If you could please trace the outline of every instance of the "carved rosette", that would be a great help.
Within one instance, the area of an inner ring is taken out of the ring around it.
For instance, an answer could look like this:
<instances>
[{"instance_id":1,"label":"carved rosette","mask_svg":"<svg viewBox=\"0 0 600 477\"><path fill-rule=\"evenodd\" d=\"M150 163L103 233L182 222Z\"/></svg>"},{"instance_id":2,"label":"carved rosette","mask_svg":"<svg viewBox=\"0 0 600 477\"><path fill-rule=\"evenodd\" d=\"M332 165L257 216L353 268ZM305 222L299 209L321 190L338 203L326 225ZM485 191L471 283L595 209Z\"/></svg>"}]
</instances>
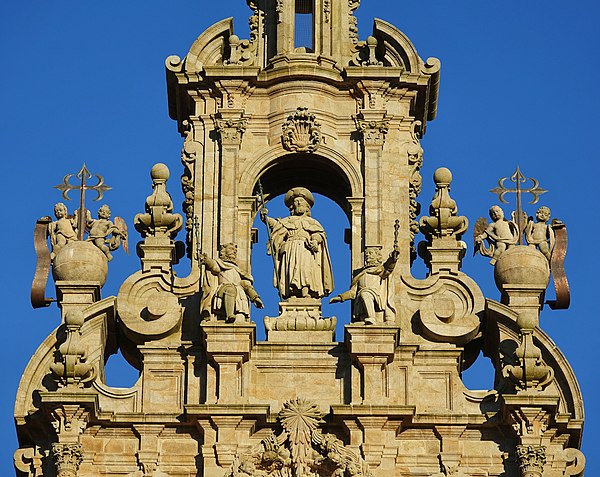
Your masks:
<instances>
[{"instance_id":1,"label":"carved rosette","mask_svg":"<svg viewBox=\"0 0 600 477\"><path fill-rule=\"evenodd\" d=\"M518 445L516 448L516 452L522 477L541 477L543 474L543 469L546 462L546 447L541 445Z\"/></svg>"},{"instance_id":2,"label":"carved rosette","mask_svg":"<svg viewBox=\"0 0 600 477\"><path fill-rule=\"evenodd\" d=\"M220 141L222 145L241 145L242 137L246 129L248 121L245 119L216 119L216 128L219 133Z\"/></svg>"},{"instance_id":3,"label":"carved rosette","mask_svg":"<svg viewBox=\"0 0 600 477\"><path fill-rule=\"evenodd\" d=\"M186 219L185 223L186 237L186 242L188 251L188 255L191 259L193 236L193 208L195 187L194 184L194 169L196 160L202 156L202 144L193 140L193 130L191 126L187 132L181 153L181 160L184 167L184 171L181 177L181 181L182 191L184 195L184 199L182 206Z\"/></svg>"},{"instance_id":4,"label":"carved rosette","mask_svg":"<svg viewBox=\"0 0 600 477\"><path fill-rule=\"evenodd\" d=\"M321 422L322 415L318 407L314 402L299 398L285 403L278 417L282 430L279 434L272 433L264 439L258 447L251 453L235 457L231 466L225 477L273 477L310 476L335 477L342 476L369 477L370 473L366 462L344 446L344 444L332 434L322 434L318 427Z\"/></svg>"},{"instance_id":5,"label":"carved rosette","mask_svg":"<svg viewBox=\"0 0 600 477\"><path fill-rule=\"evenodd\" d=\"M57 471L57 477L77 477L79 468L83 458L83 449L81 444L70 444L52 443L52 453Z\"/></svg>"},{"instance_id":6,"label":"carved rosette","mask_svg":"<svg viewBox=\"0 0 600 477\"><path fill-rule=\"evenodd\" d=\"M298 107L295 113L289 116L282 126L282 145L286 150L296 152L304 152L311 153L316 151L321 142L321 136L320 123L316 120L316 116L308 111L307 107Z\"/></svg>"},{"instance_id":7,"label":"carved rosette","mask_svg":"<svg viewBox=\"0 0 600 477\"><path fill-rule=\"evenodd\" d=\"M357 128L362 135L363 144L366 146L372 146L383 147L387 133L389 129L389 120L367 120L356 118Z\"/></svg>"}]
</instances>

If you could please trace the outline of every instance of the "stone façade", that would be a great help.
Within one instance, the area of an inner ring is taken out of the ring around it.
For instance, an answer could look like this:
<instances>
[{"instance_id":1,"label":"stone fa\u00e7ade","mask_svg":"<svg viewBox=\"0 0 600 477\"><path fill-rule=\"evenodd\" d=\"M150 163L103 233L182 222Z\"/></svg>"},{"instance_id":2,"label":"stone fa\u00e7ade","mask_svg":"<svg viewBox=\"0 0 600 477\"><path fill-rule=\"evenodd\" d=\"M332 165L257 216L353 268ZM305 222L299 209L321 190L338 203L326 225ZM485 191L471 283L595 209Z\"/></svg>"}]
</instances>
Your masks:
<instances>
[{"instance_id":1,"label":"stone fa\u00e7ade","mask_svg":"<svg viewBox=\"0 0 600 477\"><path fill-rule=\"evenodd\" d=\"M185 196L182 215L176 214L166 188L170 170L162 164L151 168L152 192L134 223L143 238L138 250L142 268L123 283L117 297L100 298L101 281L85 274L55 278L63 324L41 344L27 368L18 391L15 415L20 446L14 456L18 475L244 476L249 475L545 476L578 475L586 462L579 450L584 414L580 391L566 359L537 324L547 276L526 284L510 277L501 285L502 303L485 298L474 281L459 271L465 247L459 238L469 225L446 196L451 174L436 172L436 192L429 215L418 221L423 151L419 141L436 112L440 65L436 59L421 60L411 42L393 26L375 19L373 35L359 42L354 13L360 1L317 0L312 4L313 44L294 45L295 1L247 1L252 11L250 39L235 37L231 18L215 24L198 37L185 58L169 57L166 64L170 114L183 137L181 185ZM399 252L389 279L394 296L393 315L375 323L355 322L345 326L344 340L338 344L310 305L282 300L281 309L311 316L300 326L268 330L267 342L256 342L256 324L245 320L229 323L215 315L201 316L199 300L207 285L197 253L217 257L221 244L236 243L239 268L251 271L252 224L262 205L257 197L259 179L267 201L299 185L332 198L348 215L352 270L361 270L367 249ZM138 383L130 389L109 388L104 381L104 361L117 347L141 373ZM496 368L495 390L469 391L459 377L482 350ZM419 249L431 272L424 281L410 276L419 227L427 239ZM188 277L176 277L171 266L186 253L174 239L182 228L192 271ZM517 267L540 269L539 253L516 258ZM88 247L82 254L99 255ZM390 234L398 220L397 236Z\"/></svg>"}]
</instances>

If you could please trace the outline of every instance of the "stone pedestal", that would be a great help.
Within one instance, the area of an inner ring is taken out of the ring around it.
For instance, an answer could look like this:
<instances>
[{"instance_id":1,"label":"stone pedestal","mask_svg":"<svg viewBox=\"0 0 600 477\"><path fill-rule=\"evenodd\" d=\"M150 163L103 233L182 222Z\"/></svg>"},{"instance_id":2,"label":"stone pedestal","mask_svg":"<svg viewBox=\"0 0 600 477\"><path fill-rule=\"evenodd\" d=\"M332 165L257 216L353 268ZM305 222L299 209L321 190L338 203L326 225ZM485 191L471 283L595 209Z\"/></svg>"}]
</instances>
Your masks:
<instances>
[{"instance_id":1,"label":"stone pedestal","mask_svg":"<svg viewBox=\"0 0 600 477\"><path fill-rule=\"evenodd\" d=\"M268 341L274 341L278 342L287 341L298 342L300 338L303 342L332 342L334 337L336 324L336 317L322 318L321 301L313 298L297 298L293 297L285 301L279 302L280 315L277 317L265 317L264 322ZM306 332L302 338L294 334L297 332Z\"/></svg>"},{"instance_id":2,"label":"stone pedestal","mask_svg":"<svg viewBox=\"0 0 600 477\"><path fill-rule=\"evenodd\" d=\"M207 389L207 396L215 396L218 404L237 403L247 400L244 390L244 375L243 364L249 359L250 353L256 342L256 327L255 323L239 324L228 324L216 322L206 322L201 325L204 344L208 358L214 364L217 375L214 383L207 383L207 387L213 387L213 389Z\"/></svg>"},{"instance_id":3,"label":"stone pedestal","mask_svg":"<svg viewBox=\"0 0 600 477\"><path fill-rule=\"evenodd\" d=\"M182 392L184 384L184 362L178 347L159 343L155 344L151 343L146 345L138 347L143 357L142 407L144 413L180 413L183 409Z\"/></svg>"},{"instance_id":4,"label":"stone pedestal","mask_svg":"<svg viewBox=\"0 0 600 477\"><path fill-rule=\"evenodd\" d=\"M366 325L347 325L345 329L345 340L353 360L357 363L360 370L361 396L352 396L352 403L377 404L383 404L389 396L388 364L393 361L395 350L399 340L399 328L387 326L367 326Z\"/></svg>"},{"instance_id":5,"label":"stone pedestal","mask_svg":"<svg viewBox=\"0 0 600 477\"><path fill-rule=\"evenodd\" d=\"M522 329L533 329L539 325L539 314L542 308L546 286L532 285L522 285L504 284L502 287L502 295L501 302L517 312L519 316L517 322Z\"/></svg>"},{"instance_id":6,"label":"stone pedestal","mask_svg":"<svg viewBox=\"0 0 600 477\"><path fill-rule=\"evenodd\" d=\"M462 264L462 259L465 254L466 248L464 242L459 241L453 236L448 238L432 238L432 244L426 246L426 261L432 275L442 272L453 273L459 272Z\"/></svg>"},{"instance_id":7,"label":"stone pedestal","mask_svg":"<svg viewBox=\"0 0 600 477\"><path fill-rule=\"evenodd\" d=\"M56 284L57 299L58 305L62 310L62 314L63 318L70 311L81 310L94 303L100 300L101 283L94 281L89 282L81 281L74 282L72 281L57 281Z\"/></svg>"}]
</instances>

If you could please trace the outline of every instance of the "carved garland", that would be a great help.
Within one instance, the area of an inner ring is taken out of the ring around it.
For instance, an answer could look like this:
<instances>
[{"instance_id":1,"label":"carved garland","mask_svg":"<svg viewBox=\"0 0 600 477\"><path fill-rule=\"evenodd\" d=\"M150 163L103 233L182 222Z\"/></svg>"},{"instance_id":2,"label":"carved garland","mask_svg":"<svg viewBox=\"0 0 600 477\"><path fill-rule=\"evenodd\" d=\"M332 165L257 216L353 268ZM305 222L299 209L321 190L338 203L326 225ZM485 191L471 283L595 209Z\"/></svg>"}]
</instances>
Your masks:
<instances>
[{"instance_id":1,"label":"carved garland","mask_svg":"<svg viewBox=\"0 0 600 477\"><path fill-rule=\"evenodd\" d=\"M354 15L354 11L358 8L360 4L360 0L348 0L349 12L349 36L353 44L358 44L358 20Z\"/></svg>"},{"instance_id":2,"label":"carved garland","mask_svg":"<svg viewBox=\"0 0 600 477\"><path fill-rule=\"evenodd\" d=\"M420 172L423 162L423 150L419 142L421 126L421 121L414 121L412 124L411 139L407 147L407 158L409 167L411 170L409 184L409 212L411 244L411 263L417 256L416 249L414 244L415 240L415 235L419 230L419 224L417 220L421 207L417 200L421 191L422 183L422 179Z\"/></svg>"},{"instance_id":3,"label":"carved garland","mask_svg":"<svg viewBox=\"0 0 600 477\"><path fill-rule=\"evenodd\" d=\"M324 21L323 22L328 23L330 22L331 8L331 0L323 0Z\"/></svg>"},{"instance_id":4,"label":"carved garland","mask_svg":"<svg viewBox=\"0 0 600 477\"><path fill-rule=\"evenodd\" d=\"M317 150L321 142L321 135L320 124L313 113L308 112L308 108L304 107L298 107L295 113L289 116L282 126L282 145L287 150L295 152L306 152L311 153Z\"/></svg>"},{"instance_id":5,"label":"carved garland","mask_svg":"<svg viewBox=\"0 0 600 477\"><path fill-rule=\"evenodd\" d=\"M181 160L184 167L184 171L181 177L181 185L184 198L182 205L186 218L185 226L186 236L187 254L191 259L193 236L193 208L195 188L194 181L194 164L197 159L202 153L202 145L198 142L193 140L194 136L192 124L184 120L184 124L188 129L185 133L185 139L181 153Z\"/></svg>"}]
</instances>

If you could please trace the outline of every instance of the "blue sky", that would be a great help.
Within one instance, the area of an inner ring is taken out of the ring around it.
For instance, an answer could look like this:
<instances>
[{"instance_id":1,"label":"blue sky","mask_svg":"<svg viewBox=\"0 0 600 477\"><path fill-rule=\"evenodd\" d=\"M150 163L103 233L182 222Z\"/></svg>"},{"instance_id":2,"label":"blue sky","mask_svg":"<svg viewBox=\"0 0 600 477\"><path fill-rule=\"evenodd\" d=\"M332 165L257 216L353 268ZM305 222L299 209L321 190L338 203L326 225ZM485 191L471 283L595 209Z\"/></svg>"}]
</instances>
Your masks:
<instances>
[{"instance_id":1,"label":"blue sky","mask_svg":"<svg viewBox=\"0 0 600 477\"><path fill-rule=\"evenodd\" d=\"M40 342L60 323L58 309L31 310L28 296L36 260L31 237L36 218L49 214L61 195L53 188L65 174L77 172L83 162L114 188L104 196L114 213L128 220L133 243L137 240L131 218L140 211L150 190L149 169L155 162L165 162L173 171L169 189L177 206L182 202L179 187L181 139L167 113L164 59L173 53L183 57L196 37L217 20L234 15L237 35L246 37L248 10L244 0L223 0L219 2L138 0L93 2L66 0L59 2L2 2L0 9L0 52L4 61L0 81L0 149L6 169L2 182L7 205L6 227L1 239L3 254L2 294L4 305L3 385L0 403L0 475L13 475L12 455L17 446L12 415L14 398L20 375ZM497 201L489 191L500 177L510 175L518 164L527 176L536 177L548 192L539 202L550 207L553 215L567 223L570 241L566 265L572 292L572 307L566 311L543 310L541 324L568 358L580 382L587 412L583 449L588 458L588 476L600 472L592 452L600 437L596 354L598 335L596 278L599 264L596 240L600 235L598 205L598 91L600 35L596 26L600 7L590 0L485 2L478 0L412 2L365 0L358 13L361 40L370 35L373 16L395 24L410 37L421 57L440 57L442 68L438 118L429 124L422 144L425 150L424 185L420 200L425 212L434 190L431 177L436 167L447 166L453 170L452 196L472 223ZM102 296L115 295L122 280L139 268L138 258L116 252ZM487 297L499 298L486 259L466 257L463 270L478 281ZM323 199L313 215L330 223L329 240L340 240L345 218ZM492 381L483 364L480 375L471 376L474 383ZM335 313L342 319L348 308L336 308ZM335 292L343 291L344 271ZM422 267L417 266L414 274L422 276ZM344 269L344 255L336 259ZM115 362L115 384L120 379ZM253 253L264 253L261 245Z\"/></svg>"}]
</instances>

